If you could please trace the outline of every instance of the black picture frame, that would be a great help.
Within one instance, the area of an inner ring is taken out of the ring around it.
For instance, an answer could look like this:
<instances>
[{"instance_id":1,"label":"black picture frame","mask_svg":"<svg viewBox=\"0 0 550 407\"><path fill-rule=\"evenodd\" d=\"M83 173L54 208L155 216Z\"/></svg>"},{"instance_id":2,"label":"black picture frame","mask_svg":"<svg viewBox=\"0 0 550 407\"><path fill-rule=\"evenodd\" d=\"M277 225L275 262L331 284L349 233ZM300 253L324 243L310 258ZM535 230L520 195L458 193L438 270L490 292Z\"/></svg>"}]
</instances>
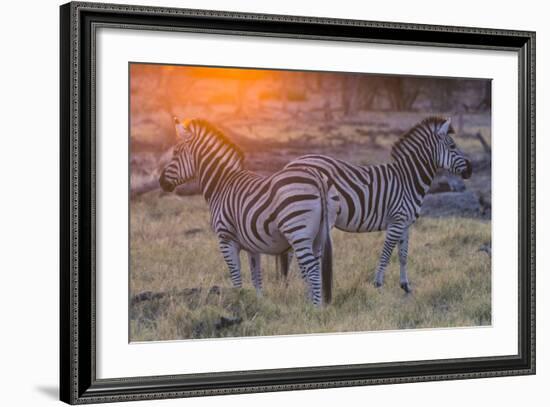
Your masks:
<instances>
[{"instance_id":1,"label":"black picture frame","mask_svg":"<svg viewBox=\"0 0 550 407\"><path fill-rule=\"evenodd\" d=\"M90 3L72 2L60 7L60 275L60 399L73 404L305 389L531 374L535 373L535 32L304 17ZM519 328L519 353L507 356L348 365L234 372L104 379L96 379L95 314L95 104L94 37L96 27L113 26L136 30L167 30L341 41L357 41L381 43L516 51L519 59L519 169L519 261L518 268Z\"/></svg>"}]
</instances>

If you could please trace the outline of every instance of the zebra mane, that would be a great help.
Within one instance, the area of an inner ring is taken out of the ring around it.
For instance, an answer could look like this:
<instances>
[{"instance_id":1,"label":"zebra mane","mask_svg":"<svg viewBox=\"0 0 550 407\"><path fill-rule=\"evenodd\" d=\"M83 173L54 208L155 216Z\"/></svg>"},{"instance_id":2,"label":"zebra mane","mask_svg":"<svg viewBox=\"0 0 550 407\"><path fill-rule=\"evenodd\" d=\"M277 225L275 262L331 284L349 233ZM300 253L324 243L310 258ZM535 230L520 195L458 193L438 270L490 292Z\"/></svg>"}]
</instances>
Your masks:
<instances>
[{"instance_id":1,"label":"zebra mane","mask_svg":"<svg viewBox=\"0 0 550 407\"><path fill-rule=\"evenodd\" d=\"M420 128L428 128L432 129L434 124L435 125L441 124L447 120L446 118L439 116L429 116L416 124L403 134L393 145L391 149L391 157L395 159L400 156L401 148L408 140L415 138L418 134L417 130ZM451 124L449 128L448 134L452 134L456 132L454 130Z\"/></svg>"},{"instance_id":2,"label":"zebra mane","mask_svg":"<svg viewBox=\"0 0 550 407\"><path fill-rule=\"evenodd\" d=\"M205 119L196 118L198 119L191 119L188 124L188 127L192 127L195 125L200 128L204 129L210 134L214 135L218 139L222 141L222 143L228 146L237 153L238 156L241 161L244 161L244 154L241 149L224 134L221 130L216 127L210 122Z\"/></svg>"}]
</instances>

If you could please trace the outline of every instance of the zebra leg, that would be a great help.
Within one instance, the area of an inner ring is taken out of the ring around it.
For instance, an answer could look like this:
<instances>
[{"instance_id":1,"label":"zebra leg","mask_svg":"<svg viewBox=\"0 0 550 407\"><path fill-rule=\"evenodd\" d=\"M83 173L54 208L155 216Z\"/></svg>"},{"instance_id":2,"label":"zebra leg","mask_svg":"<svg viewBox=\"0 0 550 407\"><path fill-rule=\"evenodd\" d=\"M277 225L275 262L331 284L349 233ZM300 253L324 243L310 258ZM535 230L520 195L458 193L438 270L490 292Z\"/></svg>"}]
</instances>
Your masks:
<instances>
[{"instance_id":1,"label":"zebra leg","mask_svg":"<svg viewBox=\"0 0 550 407\"><path fill-rule=\"evenodd\" d=\"M299 244L293 245L294 252L301 272L302 277L307 283L309 291L309 296L315 306L321 306L321 272L319 258L315 255L312 242L308 240L300 239L301 240Z\"/></svg>"},{"instance_id":2,"label":"zebra leg","mask_svg":"<svg viewBox=\"0 0 550 407\"><path fill-rule=\"evenodd\" d=\"M384 274L390 259L393 250L397 243L401 238L403 234L404 225L400 223L393 223L388 226L385 239L384 245L376 271L375 279L374 284L377 287L381 287L384 282Z\"/></svg>"},{"instance_id":3,"label":"zebra leg","mask_svg":"<svg viewBox=\"0 0 550 407\"><path fill-rule=\"evenodd\" d=\"M252 280L254 286L256 290L257 296L262 297L262 280L260 260L260 254L256 253L247 252L248 256L249 263L249 267L251 272Z\"/></svg>"},{"instance_id":4,"label":"zebra leg","mask_svg":"<svg viewBox=\"0 0 550 407\"><path fill-rule=\"evenodd\" d=\"M408 246L409 234L409 228L406 228L403 233L398 245L399 250L400 272L400 287L407 293L411 293L412 289L410 284L408 280L407 265Z\"/></svg>"},{"instance_id":5,"label":"zebra leg","mask_svg":"<svg viewBox=\"0 0 550 407\"><path fill-rule=\"evenodd\" d=\"M281 254L276 256L276 267L278 271L277 278L282 277L284 280L286 286L288 286L288 275L293 255L293 251L291 249Z\"/></svg>"},{"instance_id":6,"label":"zebra leg","mask_svg":"<svg viewBox=\"0 0 550 407\"><path fill-rule=\"evenodd\" d=\"M233 287L238 288L242 288L242 280L240 268L240 258L239 253L240 249L237 244L231 241L221 240L219 244L220 250L228 267Z\"/></svg>"},{"instance_id":7,"label":"zebra leg","mask_svg":"<svg viewBox=\"0 0 550 407\"><path fill-rule=\"evenodd\" d=\"M307 247L303 247L302 250L301 256L297 256L297 261L299 266L300 272L301 277L303 281L309 284L308 275L308 269L301 266L301 260L302 258L306 260L310 258L310 253L315 258L312 248Z\"/></svg>"}]
</instances>

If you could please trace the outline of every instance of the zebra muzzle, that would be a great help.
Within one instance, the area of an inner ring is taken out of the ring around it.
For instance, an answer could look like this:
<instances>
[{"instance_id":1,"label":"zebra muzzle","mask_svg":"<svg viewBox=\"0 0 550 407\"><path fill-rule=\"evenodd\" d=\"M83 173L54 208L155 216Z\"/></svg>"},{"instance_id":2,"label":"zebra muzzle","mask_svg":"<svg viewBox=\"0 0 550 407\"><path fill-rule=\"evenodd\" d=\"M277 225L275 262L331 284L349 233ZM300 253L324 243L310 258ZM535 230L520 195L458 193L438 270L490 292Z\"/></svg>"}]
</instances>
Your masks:
<instances>
[{"instance_id":1,"label":"zebra muzzle","mask_svg":"<svg viewBox=\"0 0 550 407\"><path fill-rule=\"evenodd\" d=\"M175 189L175 185L172 183L167 181L165 175L165 171L163 171L160 176L159 179L159 183L163 191L167 192L171 192Z\"/></svg>"},{"instance_id":2,"label":"zebra muzzle","mask_svg":"<svg viewBox=\"0 0 550 407\"><path fill-rule=\"evenodd\" d=\"M466 161L466 168L462 173L461 175L463 179L468 179L471 177L472 173L472 165L470 161L468 161L470 160Z\"/></svg>"}]
</instances>

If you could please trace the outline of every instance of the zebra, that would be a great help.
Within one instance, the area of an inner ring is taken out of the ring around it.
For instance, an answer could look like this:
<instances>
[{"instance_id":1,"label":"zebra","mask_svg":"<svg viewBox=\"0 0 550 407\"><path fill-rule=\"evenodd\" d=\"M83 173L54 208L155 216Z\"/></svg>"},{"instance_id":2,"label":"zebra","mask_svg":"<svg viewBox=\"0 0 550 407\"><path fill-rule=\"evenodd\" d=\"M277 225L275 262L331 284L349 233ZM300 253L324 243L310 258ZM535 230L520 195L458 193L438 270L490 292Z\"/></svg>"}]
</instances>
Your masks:
<instances>
[{"instance_id":1,"label":"zebra","mask_svg":"<svg viewBox=\"0 0 550 407\"><path fill-rule=\"evenodd\" d=\"M400 287L407 293L412 293L412 288L408 278L407 265L409 229L418 217L425 196L429 189L438 169L445 169L466 179L472 175L472 163L457 146L451 136L454 132L450 118L429 117L415 125L401 137L392 147L391 152L392 162L378 165L359 166L337 159L322 155L305 155L289 163L286 168L301 167L305 166L316 169L326 175L334 185L340 198L340 210L334 227L343 231L360 233L386 230L386 236L375 274L374 285L380 288L384 282L384 274L393 250L397 244L400 266ZM280 272L286 276L288 272L288 266L292 252L279 256L278 260Z\"/></svg>"},{"instance_id":2,"label":"zebra","mask_svg":"<svg viewBox=\"0 0 550 407\"><path fill-rule=\"evenodd\" d=\"M309 168L292 168L280 170L270 176L264 177L243 168L244 155L241 150L210 122L202 119L190 119L182 122L176 117L174 121L179 141L173 149L173 157L162 171L159 180L160 185L164 191L172 192L175 187L196 178L201 192L209 206L212 228L218 238L219 248L229 269L233 287L242 287L239 252L244 249L247 253L253 283L258 295L262 293L260 254L278 255L291 249L296 255L302 277L306 282L311 300L315 306L330 303L332 288L332 246L330 229L336 218L338 196L334 189L320 173Z\"/></svg>"}]
</instances>

